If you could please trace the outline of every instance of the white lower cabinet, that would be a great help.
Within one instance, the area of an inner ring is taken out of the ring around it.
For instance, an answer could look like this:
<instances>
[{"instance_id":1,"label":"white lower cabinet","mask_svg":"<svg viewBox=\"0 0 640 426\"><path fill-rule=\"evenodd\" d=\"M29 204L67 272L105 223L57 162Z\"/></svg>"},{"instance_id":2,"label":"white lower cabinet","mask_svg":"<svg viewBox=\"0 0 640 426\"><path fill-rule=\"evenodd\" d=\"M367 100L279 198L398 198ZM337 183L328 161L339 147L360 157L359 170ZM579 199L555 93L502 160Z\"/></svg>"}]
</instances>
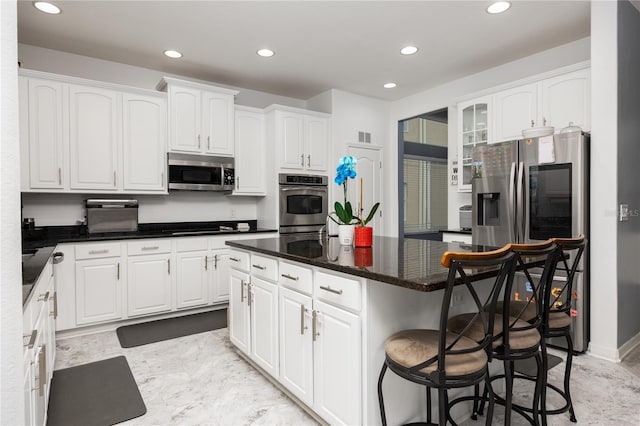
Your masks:
<instances>
[{"instance_id":1,"label":"white lower cabinet","mask_svg":"<svg viewBox=\"0 0 640 426\"><path fill-rule=\"evenodd\" d=\"M129 256L127 263L127 311L129 316L135 316L163 312L171 310L171 257L169 253L159 254L135 256Z\"/></svg>"},{"instance_id":2,"label":"white lower cabinet","mask_svg":"<svg viewBox=\"0 0 640 426\"><path fill-rule=\"evenodd\" d=\"M122 303L121 258L104 258L81 260L76 260L76 325L82 325L118 319L122 319Z\"/></svg>"},{"instance_id":3,"label":"white lower cabinet","mask_svg":"<svg viewBox=\"0 0 640 426\"><path fill-rule=\"evenodd\" d=\"M211 303L217 303L229 301L230 291L230 273L229 250L225 249L212 250L209 261L212 266L209 277L210 283Z\"/></svg>"},{"instance_id":4,"label":"white lower cabinet","mask_svg":"<svg viewBox=\"0 0 640 426\"><path fill-rule=\"evenodd\" d=\"M252 276L249 293L250 318L251 324L251 357L257 364L274 377L278 377L279 364L278 353L278 286L259 278Z\"/></svg>"},{"instance_id":5,"label":"white lower cabinet","mask_svg":"<svg viewBox=\"0 0 640 426\"><path fill-rule=\"evenodd\" d=\"M250 319L248 298L249 274L245 272L235 269L231 269L231 281L229 307L230 311L229 320L229 332L231 342L240 350L250 356Z\"/></svg>"},{"instance_id":6,"label":"white lower cabinet","mask_svg":"<svg viewBox=\"0 0 640 426\"><path fill-rule=\"evenodd\" d=\"M207 260L208 250L201 251L179 252L176 254L177 264L177 283L176 287L177 301L177 309L187 308L205 305L209 303L208 282L208 269Z\"/></svg>"}]
</instances>

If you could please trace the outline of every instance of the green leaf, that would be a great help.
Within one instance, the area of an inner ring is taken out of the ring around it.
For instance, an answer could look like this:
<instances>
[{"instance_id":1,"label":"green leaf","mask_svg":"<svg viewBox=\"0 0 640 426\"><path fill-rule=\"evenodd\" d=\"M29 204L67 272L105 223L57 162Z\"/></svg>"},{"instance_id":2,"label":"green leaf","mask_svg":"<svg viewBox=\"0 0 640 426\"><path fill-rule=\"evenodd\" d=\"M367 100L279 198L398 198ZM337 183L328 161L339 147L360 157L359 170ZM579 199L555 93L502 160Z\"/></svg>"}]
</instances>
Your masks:
<instances>
[{"instance_id":1,"label":"green leaf","mask_svg":"<svg viewBox=\"0 0 640 426\"><path fill-rule=\"evenodd\" d=\"M363 223L363 226L366 226L373 218L376 212L379 207L380 203L379 202L375 204L374 205L371 211Z\"/></svg>"},{"instance_id":2,"label":"green leaf","mask_svg":"<svg viewBox=\"0 0 640 426\"><path fill-rule=\"evenodd\" d=\"M345 219L346 219L344 223L346 224L350 224L353 218L353 213L351 204L348 200L345 205Z\"/></svg>"},{"instance_id":3,"label":"green leaf","mask_svg":"<svg viewBox=\"0 0 640 426\"><path fill-rule=\"evenodd\" d=\"M346 220L346 214L345 210L342 205L338 202L335 202L334 207L335 213L336 211L336 216L339 218L342 223L347 223Z\"/></svg>"}]
</instances>

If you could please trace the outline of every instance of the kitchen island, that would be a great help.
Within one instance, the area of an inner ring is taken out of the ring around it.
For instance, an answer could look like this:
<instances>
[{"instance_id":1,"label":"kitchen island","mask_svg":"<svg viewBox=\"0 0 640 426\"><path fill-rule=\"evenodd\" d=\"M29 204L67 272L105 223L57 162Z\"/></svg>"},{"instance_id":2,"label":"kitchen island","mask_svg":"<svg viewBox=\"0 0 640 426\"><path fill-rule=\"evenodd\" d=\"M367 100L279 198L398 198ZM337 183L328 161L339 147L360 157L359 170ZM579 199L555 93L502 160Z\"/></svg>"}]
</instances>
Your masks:
<instances>
[{"instance_id":1,"label":"kitchen island","mask_svg":"<svg viewBox=\"0 0 640 426\"><path fill-rule=\"evenodd\" d=\"M384 359L384 341L390 334L403 329L437 327L448 270L439 263L444 251L487 251L492 247L422 240L375 237L372 248L358 248L339 245L337 239L306 234L256 240L228 241L231 251L230 340L249 361L317 418L331 424L380 424L377 394L377 378ZM393 424L425 420L424 388L389 374L384 383L385 402L388 420ZM464 313L470 302L455 294L451 314ZM468 408L461 403L452 414L459 420L469 415ZM482 281L493 274L486 272L473 276L482 294Z\"/></svg>"}]
</instances>

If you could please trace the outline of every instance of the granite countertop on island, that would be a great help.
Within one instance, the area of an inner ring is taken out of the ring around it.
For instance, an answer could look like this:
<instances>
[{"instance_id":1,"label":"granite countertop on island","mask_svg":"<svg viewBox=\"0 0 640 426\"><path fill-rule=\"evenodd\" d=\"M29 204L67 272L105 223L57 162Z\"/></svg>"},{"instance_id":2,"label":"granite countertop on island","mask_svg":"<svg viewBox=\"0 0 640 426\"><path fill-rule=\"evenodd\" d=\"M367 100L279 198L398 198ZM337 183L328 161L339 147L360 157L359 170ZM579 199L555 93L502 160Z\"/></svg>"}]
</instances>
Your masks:
<instances>
[{"instance_id":1,"label":"granite countertop on island","mask_svg":"<svg viewBox=\"0 0 640 426\"><path fill-rule=\"evenodd\" d=\"M332 270L402 287L424 292L436 291L444 288L447 280L448 269L442 266L440 262L443 253L447 251L486 251L495 249L495 247L412 239L401 239L389 237L374 237L373 247L365 248L339 245L337 238L319 238L317 234L301 234L297 235L282 235L276 238L270 238L225 242L229 246ZM473 280L480 280L494 275L490 270L473 274Z\"/></svg>"}]
</instances>

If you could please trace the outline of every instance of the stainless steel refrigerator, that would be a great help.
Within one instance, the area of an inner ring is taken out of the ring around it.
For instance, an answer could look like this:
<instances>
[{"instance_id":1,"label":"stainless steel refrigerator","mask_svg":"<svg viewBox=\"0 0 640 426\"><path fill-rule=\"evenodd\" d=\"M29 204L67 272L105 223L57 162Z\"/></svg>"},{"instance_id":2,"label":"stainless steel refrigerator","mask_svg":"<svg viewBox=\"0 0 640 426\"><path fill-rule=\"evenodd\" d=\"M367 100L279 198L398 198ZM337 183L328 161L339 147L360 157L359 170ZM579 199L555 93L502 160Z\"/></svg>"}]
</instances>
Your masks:
<instances>
[{"instance_id":1,"label":"stainless steel refrigerator","mask_svg":"<svg viewBox=\"0 0 640 426\"><path fill-rule=\"evenodd\" d=\"M472 239L474 244L501 246L510 242L523 243L538 242L553 237L575 237L583 233L588 239L589 229L589 135L578 131L544 137L485 145L474 148L472 155ZM589 295L588 248L584 254L574 284L572 334L575 352L586 352L589 339ZM531 293L530 286L520 274L514 285L514 297L524 301ZM554 277L554 287L562 288L563 276ZM549 343L561 345L563 338Z\"/></svg>"}]
</instances>

